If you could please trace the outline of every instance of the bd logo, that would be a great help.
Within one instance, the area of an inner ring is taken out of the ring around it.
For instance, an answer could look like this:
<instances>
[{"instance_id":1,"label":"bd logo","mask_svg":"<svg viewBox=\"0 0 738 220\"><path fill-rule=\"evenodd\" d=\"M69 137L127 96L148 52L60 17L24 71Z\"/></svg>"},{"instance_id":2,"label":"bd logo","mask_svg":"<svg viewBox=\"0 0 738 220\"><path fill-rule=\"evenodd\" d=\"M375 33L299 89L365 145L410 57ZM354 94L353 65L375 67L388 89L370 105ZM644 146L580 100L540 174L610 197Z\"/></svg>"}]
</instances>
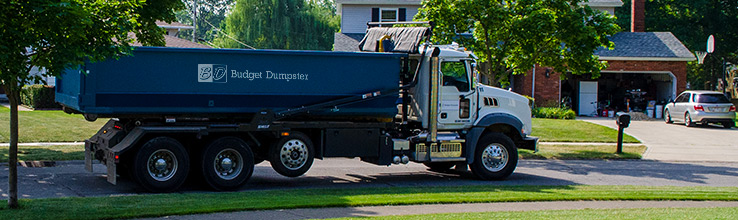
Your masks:
<instances>
[{"instance_id":1,"label":"bd logo","mask_svg":"<svg viewBox=\"0 0 738 220\"><path fill-rule=\"evenodd\" d=\"M198 82L204 82L223 83L227 83L227 65L219 64L198 64Z\"/></svg>"}]
</instances>

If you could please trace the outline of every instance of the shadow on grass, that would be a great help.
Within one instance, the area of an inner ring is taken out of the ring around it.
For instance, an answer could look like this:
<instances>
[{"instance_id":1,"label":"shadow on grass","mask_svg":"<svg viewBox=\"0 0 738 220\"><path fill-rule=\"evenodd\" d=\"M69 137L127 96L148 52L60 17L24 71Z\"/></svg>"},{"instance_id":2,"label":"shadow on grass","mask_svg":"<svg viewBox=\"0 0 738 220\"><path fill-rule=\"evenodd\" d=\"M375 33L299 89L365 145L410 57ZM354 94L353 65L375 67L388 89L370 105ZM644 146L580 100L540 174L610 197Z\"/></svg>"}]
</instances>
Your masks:
<instances>
[{"instance_id":1,"label":"shadow on grass","mask_svg":"<svg viewBox=\"0 0 738 220\"><path fill-rule=\"evenodd\" d=\"M78 150L67 151L51 149L48 147L25 147L21 146L18 150L18 159L21 161L51 161L74 160L80 160L84 159L84 153L83 149ZM0 162L7 162L9 157L8 149L9 148L5 147L2 154L0 154Z\"/></svg>"}]
</instances>

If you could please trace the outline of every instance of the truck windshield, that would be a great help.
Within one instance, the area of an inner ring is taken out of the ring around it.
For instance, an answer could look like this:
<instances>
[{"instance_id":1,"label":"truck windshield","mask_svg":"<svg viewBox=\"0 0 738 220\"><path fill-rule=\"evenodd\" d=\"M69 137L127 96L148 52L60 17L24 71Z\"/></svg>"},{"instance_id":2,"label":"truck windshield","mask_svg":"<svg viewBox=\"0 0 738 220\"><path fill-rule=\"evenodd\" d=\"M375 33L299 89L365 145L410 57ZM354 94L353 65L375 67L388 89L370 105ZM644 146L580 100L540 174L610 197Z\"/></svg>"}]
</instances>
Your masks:
<instances>
[{"instance_id":1,"label":"truck windshield","mask_svg":"<svg viewBox=\"0 0 738 220\"><path fill-rule=\"evenodd\" d=\"M457 88L461 92L465 92L469 91L469 86L468 79L465 62L459 61L454 62L441 62L441 71L443 75L443 86L453 86Z\"/></svg>"},{"instance_id":2,"label":"truck windshield","mask_svg":"<svg viewBox=\"0 0 738 220\"><path fill-rule=\"evenodd\" d=\"M696 98L696 102L699 103L731 103L724 95L720 94L702 94L695 96Z\"/></svg>"}]
</instances>

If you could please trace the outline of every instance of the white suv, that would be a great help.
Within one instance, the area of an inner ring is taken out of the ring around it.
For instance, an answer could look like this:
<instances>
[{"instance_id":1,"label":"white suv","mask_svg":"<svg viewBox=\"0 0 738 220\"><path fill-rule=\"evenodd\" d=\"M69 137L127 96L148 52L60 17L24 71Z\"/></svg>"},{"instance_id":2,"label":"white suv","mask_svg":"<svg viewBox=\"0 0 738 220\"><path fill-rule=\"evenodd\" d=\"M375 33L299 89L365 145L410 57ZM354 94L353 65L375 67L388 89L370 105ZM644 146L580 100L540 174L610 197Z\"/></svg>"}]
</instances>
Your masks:
<instances>
[{"instance_id":1,"label":"white suv","mask_svg":"<svg viewBox=\"0 0 738 220\"><path fill-rule=\"evenodd\" d=\"M736 108L725 95L719 92L709 91L685 91L678 96L676 100L671 102L665 106L664 113L664 119L666 123L671 123L674 121L680 121L684 122L686 126L691 127L699 123L705 124L710 123L718 123L722 125L726 128L732 128L735 124L736 113Z\"/></svg>"}]
</instances>

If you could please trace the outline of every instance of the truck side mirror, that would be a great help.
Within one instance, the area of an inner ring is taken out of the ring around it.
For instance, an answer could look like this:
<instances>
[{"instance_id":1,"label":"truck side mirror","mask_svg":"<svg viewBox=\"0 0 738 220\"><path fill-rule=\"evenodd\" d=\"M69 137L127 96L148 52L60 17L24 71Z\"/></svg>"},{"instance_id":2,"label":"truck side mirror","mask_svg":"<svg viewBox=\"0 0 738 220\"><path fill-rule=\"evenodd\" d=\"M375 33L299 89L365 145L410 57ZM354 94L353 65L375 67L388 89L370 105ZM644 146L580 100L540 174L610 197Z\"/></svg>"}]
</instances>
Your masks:
<instances>
[{"instance_id":1,"label":"truck side mirror","mask_svg":"<svg viewBox=\"0 0 738 220\"><path fill-rule=\"evenodd\" d=\"M472 81L473 79L472 86L474 86L477 82L481 82L480 81L478 78L477 68L477 64L478 63L474 62L472 64L471 62Z\"/></svg>"},{"instance_id":2,"label":"truck side mirror","mask_svg":"<svg viewBox=\"0 0 738 220\"><path fill-rule=\"evenodd\" d=\"M617 123L619 127L627 128L628 127L630 123L631 117L628 113L623 112L619 112L617 113L616 114L616 123Z\"/></svg>"}]
</instances>

